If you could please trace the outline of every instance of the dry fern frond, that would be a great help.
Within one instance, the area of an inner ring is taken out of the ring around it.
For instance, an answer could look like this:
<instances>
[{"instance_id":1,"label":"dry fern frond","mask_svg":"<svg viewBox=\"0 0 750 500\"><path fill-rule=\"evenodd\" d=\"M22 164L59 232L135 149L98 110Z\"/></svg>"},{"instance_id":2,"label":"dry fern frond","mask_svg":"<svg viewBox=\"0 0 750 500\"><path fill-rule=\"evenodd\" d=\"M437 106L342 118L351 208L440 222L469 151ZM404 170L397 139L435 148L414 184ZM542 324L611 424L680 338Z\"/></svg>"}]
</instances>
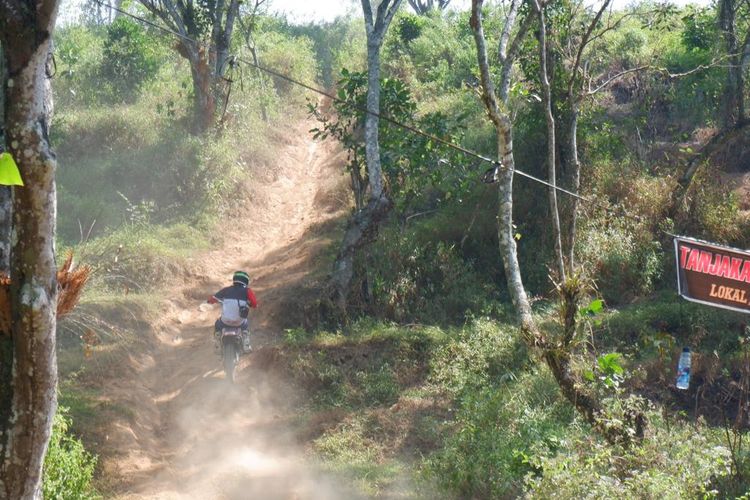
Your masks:
<instances>
[{"instance_id":1,"label":"dry fern frond","mask_svg":"<svg viewBox=\"0 0 750 500\"><path fill-rule=\"evenodd\" d=\"M78 302L91 273L90 266L83 266L78 268L74 268L72 251L68 251L64 262L57 272L58 290L57 316L60 317L72 311Z\"/></svg>"},{"instance_id":2,"label":"dry fern frond","mask_svg":"<svg viewBox=\"0 0 750 500\"><path fill-rule=\"evenodd\" d=\"M59 318L72 311L78 302L91 273L90 266L74 267L73 255L70 250L66 256L65 260L57 272L58 292L57 315ZM0 275L0 334L11 332L11 310L10 289L11 279L4 275Z\"/></svg>"}]
</instances>

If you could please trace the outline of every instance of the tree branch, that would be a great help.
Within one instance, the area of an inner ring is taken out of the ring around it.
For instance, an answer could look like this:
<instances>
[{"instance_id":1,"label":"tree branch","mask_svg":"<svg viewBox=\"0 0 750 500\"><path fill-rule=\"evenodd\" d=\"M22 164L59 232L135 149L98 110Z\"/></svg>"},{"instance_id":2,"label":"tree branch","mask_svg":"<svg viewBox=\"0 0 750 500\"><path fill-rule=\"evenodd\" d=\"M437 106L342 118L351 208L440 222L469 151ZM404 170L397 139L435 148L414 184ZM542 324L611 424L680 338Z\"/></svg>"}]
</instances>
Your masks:
<instances>
[{"instance_id":1,"label":"tree branch","mask_svg":"<svg viewBox=\"0 0 750 500\"><path fill-rule=\"evenodd\" d=\"M579 45L571 72L571 77L568 83L568 94L572 96L572 90L578 71L583 53L589 42L589 40L594 30L598 24L604 12L609 5L611 0L604 0L602 5L589 25Z\"/></svg>"},{"instance_id":2,"label":"tree branch","mask_svg":"<svg viewBox=\"0 0 750 500\"><path fill-rule=\"evenodd\" d=\"M652 66L646 65L621 71L613 75L608 78L603 82L593 89L589 88L586 93L581 96L578 100L580 102L584 97L591 96L595 94L605 88L610 84L622 77L628 74L638 72L649 68Z\"/></svg>"}]
</instances>

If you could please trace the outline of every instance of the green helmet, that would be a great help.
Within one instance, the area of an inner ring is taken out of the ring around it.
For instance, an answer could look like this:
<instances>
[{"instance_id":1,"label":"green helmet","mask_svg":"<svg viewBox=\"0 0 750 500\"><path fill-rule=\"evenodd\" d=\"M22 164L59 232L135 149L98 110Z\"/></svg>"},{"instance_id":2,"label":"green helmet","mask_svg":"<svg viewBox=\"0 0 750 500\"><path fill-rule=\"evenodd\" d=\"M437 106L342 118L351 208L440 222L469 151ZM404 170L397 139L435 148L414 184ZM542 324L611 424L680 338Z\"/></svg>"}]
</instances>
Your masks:
<instances>
[{"instance_id":1,"label":"green helmet","mask_svg":"<svg viewBox=\"0 0 750 500\"><path fill-rule=\"evenodd\" d=\"M250 278L248 274L246 272L242 271L236 271L233 275L233 283L238 284L238 283L243 285L244 286L248 286L250 282Z\"/></svg>"}]
</instances>

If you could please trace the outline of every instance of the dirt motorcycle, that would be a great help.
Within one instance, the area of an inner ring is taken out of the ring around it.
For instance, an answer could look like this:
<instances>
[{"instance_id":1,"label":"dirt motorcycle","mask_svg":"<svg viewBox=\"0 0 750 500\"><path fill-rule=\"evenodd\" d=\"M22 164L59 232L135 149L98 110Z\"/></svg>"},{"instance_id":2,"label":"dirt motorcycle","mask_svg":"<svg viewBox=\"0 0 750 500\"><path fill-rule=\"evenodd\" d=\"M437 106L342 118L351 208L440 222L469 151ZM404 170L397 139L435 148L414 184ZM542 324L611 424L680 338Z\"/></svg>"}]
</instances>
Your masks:
<instances>
[{"instance_id":1,"label":"dirt motorcycle","mask_svg":"<svg viewBox=\"0 0 750 500\"><path fill-rule=\"evenodd\" d=\"M222 362L226 378L229 382L234 382L236 367L240 356L243 352L243 336L240 326L224 326L221 330L219 343Z\"/></svg>"},{"instance_id":2,"label":"dirt motorcycle","mask_svg":"<svg viewBox=\"0 0 750 500\"><path fill-rule=\"evenodd\" d=\"M235 374L240 355L249 352L249 345L245 345L245 336L243 336L242 326L235 326L223 325L219 334L218 339L215 339L218 345L218 353L221 357L226 379L232 383L234 382ZM249 329L247 335L249 338Z\"/></svg>"}]
</instances>

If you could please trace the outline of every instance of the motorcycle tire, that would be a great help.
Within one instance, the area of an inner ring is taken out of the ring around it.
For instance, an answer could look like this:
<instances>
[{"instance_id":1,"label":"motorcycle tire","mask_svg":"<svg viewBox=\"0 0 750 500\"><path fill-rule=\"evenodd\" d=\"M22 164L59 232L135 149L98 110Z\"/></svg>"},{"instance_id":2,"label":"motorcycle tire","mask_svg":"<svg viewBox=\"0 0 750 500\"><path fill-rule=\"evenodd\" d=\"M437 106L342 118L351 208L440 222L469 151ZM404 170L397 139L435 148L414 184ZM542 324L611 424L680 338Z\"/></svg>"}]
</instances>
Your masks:
<instances>
[{"instance_id":1,"label":"motorcycle tire","mask_svg":"<svg viewBox=\"0 0 750 500\"><path fill-rule=\"evenodd\" d=\"M236 367L238 359L238 355L236 346L233 343L229 342L224 345L223 352L223 360L224 370L226 378L230 383L234 383L235 373Z\"/></svg>"}]
</instances>

